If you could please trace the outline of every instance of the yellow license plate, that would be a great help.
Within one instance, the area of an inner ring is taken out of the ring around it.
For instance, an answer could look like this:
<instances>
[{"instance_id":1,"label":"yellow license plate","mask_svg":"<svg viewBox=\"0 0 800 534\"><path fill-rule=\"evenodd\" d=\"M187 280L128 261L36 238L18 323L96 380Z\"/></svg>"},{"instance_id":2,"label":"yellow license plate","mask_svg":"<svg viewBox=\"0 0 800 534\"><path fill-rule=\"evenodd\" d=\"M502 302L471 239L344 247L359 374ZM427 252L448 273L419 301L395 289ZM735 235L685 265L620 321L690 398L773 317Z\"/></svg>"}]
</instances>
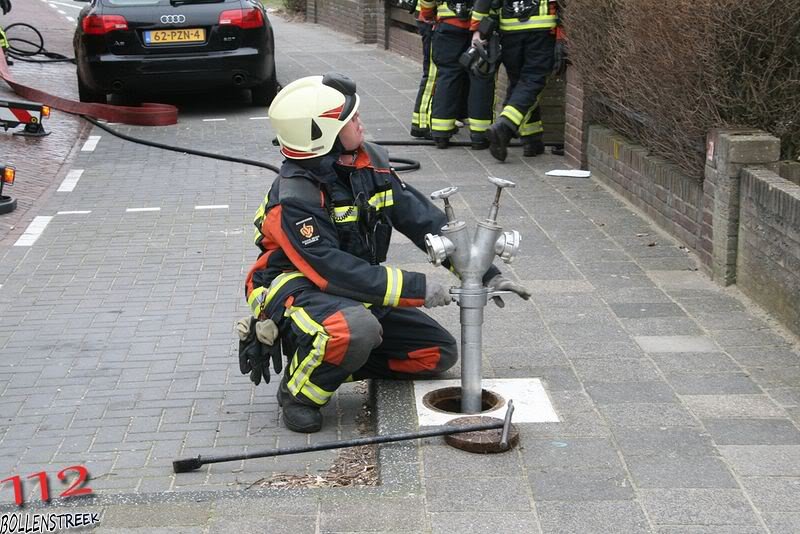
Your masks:
<instances>
[{"instance_id":1,"label":"yellow license plate","mask_svg":"<svg viewBox=\"0 0 800 534\"><path fill-rule=\"evenodd\" d=\"M157 30L144 32L145 44L152 45L179 43L204 42L206 37L205 33L205 29L199 28L185 28L181 29Z\"/></svg>"}]
</instances>

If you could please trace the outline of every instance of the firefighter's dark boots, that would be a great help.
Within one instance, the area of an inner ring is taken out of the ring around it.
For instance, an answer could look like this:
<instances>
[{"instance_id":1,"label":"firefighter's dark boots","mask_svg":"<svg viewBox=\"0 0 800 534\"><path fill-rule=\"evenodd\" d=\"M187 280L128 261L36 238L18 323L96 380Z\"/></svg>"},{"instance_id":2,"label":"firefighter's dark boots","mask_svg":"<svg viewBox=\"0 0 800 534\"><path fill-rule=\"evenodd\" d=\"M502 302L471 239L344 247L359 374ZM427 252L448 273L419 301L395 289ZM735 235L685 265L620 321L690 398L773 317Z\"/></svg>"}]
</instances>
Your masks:
<instances>
[{"instance_id":1,"label":"firefighter's dark boots","mask_svg":"<svg viewBox=\"0 0 800 534\"><path fill-rule=\"evenodd\" d=\"M427 139L431 139L430 129L412 125L410 135L415 138Z\"/></svg>"},{"instance_id":2,"label":"firefighter's dark boots","mask_svg":"<svg viewBox=\"0 0 800 534\"><path fill-rule=\"evenodd\" d=\"M500 161L505 161L507 154L507 147L515 132L513 127L509 126L504 118L502 117L490 127L487 133L490 143L490 151L493 157Z\"/></svg>"},{"instance_id":3,"label":"firefighter's dark boots","mask_svg":"<svg viewBox=\"0 0 800 534\"><path fill-rule=\"evenodd\" d=\"M528 137L522 138L523 150L523 155L526 157L534 157L544 153L545 151L545 147L541 136L532 136Z\"/></svg>"},{"instance_id":4,"label":"firefighter's dark boots","mask_svg":"<svg viewBox=\"0 0 800 534\"><path fill-rule=\"evenodd\" d=\"M470 137L471 141L471 150L483 150L488 149L490 145L489 140L486 134L482 133L471 133Z\"/></svg>"},{"instance_id":5,"label":"firefighter's dark boots","mask_svg":"<svg viewBox=\"0 0 800 534\"><path fill-rule=\"evenodd\" d=\"M438 137L434 136L433 139L435 143L436 148L441 149L447 149L449 146L449 137Z\"/></svg>"},{"instance_id":6,"label":"firefighter's dark boots","mask_svg":"<svg viewBox=\"0 0 800 534\"><path fill-rule=\"evenodd\" d=\"M285 372L278 391L277 400L283 411L283 418L285 426L293 431L303 433L313 433L319 431L322 426L322 415L318 407L304 404L295 399L290 393L287 386L288 380L288 372Z\"/></svg>"}]
</instances>

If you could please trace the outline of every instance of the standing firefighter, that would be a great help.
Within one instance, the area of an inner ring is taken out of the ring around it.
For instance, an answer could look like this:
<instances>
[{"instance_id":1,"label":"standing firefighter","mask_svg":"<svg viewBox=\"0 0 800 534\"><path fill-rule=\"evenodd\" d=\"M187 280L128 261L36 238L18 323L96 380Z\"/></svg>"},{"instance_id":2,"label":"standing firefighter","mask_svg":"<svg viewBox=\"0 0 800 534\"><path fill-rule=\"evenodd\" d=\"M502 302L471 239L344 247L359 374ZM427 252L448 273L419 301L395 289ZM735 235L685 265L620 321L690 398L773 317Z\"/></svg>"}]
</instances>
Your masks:
<instances>
[{"instance_id":1,"label":"standing firefighter","mask_svg":"<svg viewBox=\"0 0 800 534\"><path fill-rule=\"evenodd\" d=\"M450 136L457 132L456 120L461 116L464 102L466 102L472 150L488 149L489 143L486 133L492 122L495 76L478 76L471 70L463 68L460 57L470 48L472 37L470 22L472 10L472 0L420 0L422 18L429 21L437 20L432 39L431 57L435 68L431 109L431 134L438 148L448 148Z\"/></svg>"},{"instance_id":2,"label":"standing firefighter","mask_svg":"<svg viewBox=\"0 0 800 534\"><path fill-rule=\"evenodd\" d=\"M431 44L433 32L433 23L424 19L421 14L421 6L417 0L413 0L413 10L409 7L411 12L415 14L419 33L421 37L423 57L422 74L412 116L411 136L418 138L430 138L430 109L434 82L436 75L436 67L431 61Z\"/></svg>"},{"instance_id":3,"label":"standing firefighter","mask_svg":"<svg viewBox=\"0 0 800 534\"><path fill-rule=\"evenodd\" d=\"M485 29L491 25L481 24L482 20L489 16L493 2L499 2L499 27L502 49L502 61L509 79L509 92L501 115L488 131L491 153L497 160L504 161L507 156L507 147L511 138L518 134L522 142L525 156L534 156L543 152L541 117L538 102L547 78L553 69L556 38L556 28L558 23L557 2L552 0L475 0L472 18L473 41L489 39Z\"/></svg>"},{"instance_id":4,"label":"standing firefighter","mask_svg":"<svg viewBox=\"0 0 800 534\"><path fill-rule=\"evenodd\" d=\"M289 361L277 394L287 428L300 432L316 432L322 427L321 407L327 404L338 387L346 381L373 378L411 379L436 375L454 365L457 359L456 340L440 325L417 308L441 306L451 303L449 289L421 274L384 265L393 228L399 230L424 251L424 234L437 232L446 222L445 215L413 187L402 182L391 169L385 149L363 141L363 129L358 113L359 99L353 82L340 74L305 77L289 84L276 97L268 112L286 160L255 218L256 242L262 252L246 277L246 295L253 317L239 321L240 367L257 384L269 377L269 353L280 356L278 338ZM517 289L493 267L484 276L491 287ZM282 362L276 358L272 361L279 370Z\"/></svg>"}]
</instances>

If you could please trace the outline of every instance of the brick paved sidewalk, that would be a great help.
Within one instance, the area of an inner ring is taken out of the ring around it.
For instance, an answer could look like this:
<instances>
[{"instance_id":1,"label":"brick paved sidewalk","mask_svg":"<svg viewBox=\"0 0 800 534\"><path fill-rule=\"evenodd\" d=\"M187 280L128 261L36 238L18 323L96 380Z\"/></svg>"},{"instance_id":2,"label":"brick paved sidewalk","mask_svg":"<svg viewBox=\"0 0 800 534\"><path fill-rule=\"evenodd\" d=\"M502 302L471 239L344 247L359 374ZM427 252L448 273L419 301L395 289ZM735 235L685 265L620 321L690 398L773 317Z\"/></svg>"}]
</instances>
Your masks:
<instances>
[{"instance_id":1,"label":"brick paved sidewalk","mask_svg":"<svg viewBox=\"0 0 800 534\"><path fill-rule=\"evenodd\" d=\"M365 396L350 388L329 409L325 432L308 438L290 433L279 425L273 385L254 388L237 370L231 325L243 313L242 278L254 254L249 223L273 176L264 170L158 151L102 135L94 151L80 152L70 167L84 170L73 192L54 195L37 206L36 215L53 217L32 247L0 247L0 269L7 275L0 288L0 405L7 428L0 438L0 467L6 476L87 464L99 495L90 501L58 500L51 510L103 511L99 532L346 532L737 533L800 531L800 363L797 345L734 291L718 288L697 270L691 256L600 185L590 180L545 177L545 171L563 166L563 159L549 155L524 160L515 148L506 164L494 162L487 152L392 147L392 155L420 159L423 169L405 177L424 192L456 184L455 210L470 221L486 213L489 174L516 180L518 187L504 195L499 221L524 235L521 257L505 271L534 290L531 302L509 301L504 310L486 310L484 377L541 377L561 422L520 425L521 447L501 456L476 456L446 447L438 440L384 446L380 452L381 486L376 488L283 490L248 486L274 472L316 475L333 462L333 453L219 465L186 475L172 476L169 463L177 456L229 452L356 435L355 420ZM275 21L281 82L335 68L358 81L364 120L373 138L404 139L420 66L314 25ZM217 102L183 111L178 126L161 129L124 128L137 135L279 162L262 110L242 104ZM376 426L381 433L410 430L417 426L409 383L375 383ZM449 279L425 263L424 255L400 239L389 262ZM450 307L433 315L458 334L457 309Z\"/></svg>"},{"instance_id":2,"label":"brick paved sidewalk","mask_svg":"<svg viewBox=\"0 0 800 534\"><path fill-rule=\"evenodd\" d=\"M0 132L0 164L13 164L17 169L17 182L4 193L17 199L18 207L14 212L0 216L0 244L10 244L16 240L33 218L30 210L38 200L51 194L57 186L56 180L65 176L73 147L89 130L88 125L78 117L54 110L51 117L43 123L50 136L42 138L29 138L12 135L13 131ZM0 23L5 27L15 23L29 23L43 33L47 50L72 57L72 37L75 26L74 17L78 10L74 7L58 7L66 14L61 14L42 0L15 1L8 15L0 18ZM64 97L78 99L74 65L69 63L34 64L16 60L10 68L11 73L18 82ZM0 80L0 100L26 101L14 94L8 85ZM33 38L28 29L11 28L9 38ZM73 21L67 20L67 13L72 13ZM78 7L86 5L65 1Z\"/></svg>"}]
</instances>

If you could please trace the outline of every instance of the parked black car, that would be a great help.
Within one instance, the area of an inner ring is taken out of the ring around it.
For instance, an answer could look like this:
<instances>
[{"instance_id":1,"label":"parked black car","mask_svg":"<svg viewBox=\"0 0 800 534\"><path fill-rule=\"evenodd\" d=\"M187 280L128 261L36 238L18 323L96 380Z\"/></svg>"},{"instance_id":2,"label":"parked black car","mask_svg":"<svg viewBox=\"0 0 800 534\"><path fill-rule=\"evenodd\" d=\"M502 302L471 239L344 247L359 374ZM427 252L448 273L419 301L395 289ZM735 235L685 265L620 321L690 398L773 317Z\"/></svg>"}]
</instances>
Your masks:
<instances>
[{"instance_id":1,"label":"parked black car","mask_svg":"<svg viewBox=\"0 0 800 534\"><path fill-rule=\"evenodd\" d=\"M254 105L269 105L278 90L274 57L274 37L272 27L262 4L257 0L89 0L90 4L80 12L73 42L77 64L79 94L81 102L105 102L108 93L134 95L162 92L194 92L229 87L250 88Z\"/></svg>"}]
</instances>

